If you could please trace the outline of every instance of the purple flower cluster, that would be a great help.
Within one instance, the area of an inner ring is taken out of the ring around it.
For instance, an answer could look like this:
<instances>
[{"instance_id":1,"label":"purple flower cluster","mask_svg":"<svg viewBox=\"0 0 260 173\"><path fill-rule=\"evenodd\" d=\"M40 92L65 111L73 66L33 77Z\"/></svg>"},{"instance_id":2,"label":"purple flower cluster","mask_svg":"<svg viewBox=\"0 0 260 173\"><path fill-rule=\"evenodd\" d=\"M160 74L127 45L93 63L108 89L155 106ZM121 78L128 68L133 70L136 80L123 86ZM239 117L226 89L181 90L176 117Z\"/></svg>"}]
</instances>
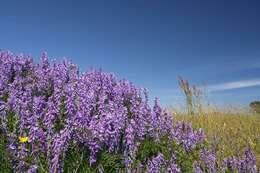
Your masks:
<instances>
[{"instance_id":1,"label":"purple flower cluster","mask_svg":"<svg viewBox=\"0 0 260 173\"><path fill-rule=\"evenodd\" d=\"M233 171L244 172L256 173L257 171L256 163L256 159L251 150L249 149L251 148L247 148L244 153L244 157L243 158L231 157L228 158L223 161L223 166L222 170L225 170L229 169Z\"/></svg>"},{"instance_id":2,"label":"purple flower cluster","mask_svg":"<svg viewBox=\"0 0 260 173\"><path fill-rule=\"evenodd\" d=\"M204 139L204 132L202 129L196 130L198 131L193 131L191 123L177 122L176 125L175 129L174 138L176 139L177 143L182 145L186 151L189 151L193 149L197 146L197 144L203 143Z\"/></svg>"},{"instance_id":3,"label":"purple flower cluster","mask_svg":"<svg viewBox=\"0 0 260 173\"><path fill-rule=\"evenodd\" d=\"M158 156L154 157L153 159L148 162L148 172L151 173L159 173L161 169L162 165L163 167L164 161L165 163L164 156L160 153L159 152Z\"/></svg>"},{"instance_id":4,"label":"purple flower cluster","mask_svg":"<svg viewBox=\"0 0 260 173\"><path fill-rule=\"evenodd\" d=\"M150 173L158 173L162 172L173 173L180 173L181 171L177 164L175 163L176 161L176 157L174 153L172 154L172 158L168 161L164 159L164 157L162 153L159 153L158 155L150 160L149 159L147 172Z\"/></svg>"},{"instance_id":5,"label":"purple flower cluster","mask_svg":"<svg viewBox=\"0 0 260 173\"><path fill-rule=\"evenodd\" d=\"M210 173L216 172L215 169L216 158L214 154L208 150L204 149L202 149L200 153L200 159L202 168L203 167L207 167ZM200 168L200 166L198 162L195 162L194 165L194 170L195 170L194 172L198 173L203 172Z\"/></svg>"},{"instance_id":6,"label":"purple flower cluster","mask_svg":"<svg viewBox=\"0 0 260 173\"><path fill-rule=\"evenodd\" d=\"M241 158L232 156L224 159L222 164L218 165L217 160L216 162L216 157L212 152L203 149L200 154L200 160L198 163L197 161L193 164L194 170L194 172L198 173L202 173L206 170L211 173L218 172L224 172L222 173L229 172L248 173L257 173L256 160L256 159L249 147L247 148L244 153L244 157Z\"/></svg>"},{"instance_id":7,"label":"purple flower cluster","mask_svg":"<svg viewBox=\"0 0 260 173\"><path fill-rule=\"evenodd\" d=\"M148 92L144 89L135 87L132 83L126 80L117 80L114 75L105 73L100 70L94 70L84 73L80 73L77 66L68 61L64 60L59 64L55 61L49 62L46 52L42 55L40 63L36 64L30 57L23 55L15 55L9 52L0 52L0 131L5 133L7 137L10 153L13 157L12 167L19 172L23 171L36 172L41 165L39 162L43 157L47 162L47 171L52 172L62 172L63 166L63 158L70 144L77 143L81 146L87 148L89 152L88 161L90 166L95 165L99 151L107 149L109 153L114 153L121 154L125 167L128 172L132 172L133 166L138 154L138 151L143 141L148 138L158 144L162 137L166 137L169 145L174 142L181 146L188 152L194 150L197 145L204 142L204 135L203 130L193 131L191 125L183 122L177 123L175 128L172 115L160 107L157 98L152 108L148 103ZM167 172L177 173L182 171L176 163L176 158L174 153L171 160L165 160L163 154L157 153L158 154L148 158L147 165L142 166L141 172L159 172L163 170ZM239 163L241 169L253 169L255 165L250 152L247 152L246 159ZM208 158L203 156L201 160L208 160L204 163L211 165L214 159ZM19 142L19 137L28 137L28 141L24 143ZM236 162L236 169L238 169L238 162ZM230 164L229 159L226 163Z\"/></svg>"}]
</instances>

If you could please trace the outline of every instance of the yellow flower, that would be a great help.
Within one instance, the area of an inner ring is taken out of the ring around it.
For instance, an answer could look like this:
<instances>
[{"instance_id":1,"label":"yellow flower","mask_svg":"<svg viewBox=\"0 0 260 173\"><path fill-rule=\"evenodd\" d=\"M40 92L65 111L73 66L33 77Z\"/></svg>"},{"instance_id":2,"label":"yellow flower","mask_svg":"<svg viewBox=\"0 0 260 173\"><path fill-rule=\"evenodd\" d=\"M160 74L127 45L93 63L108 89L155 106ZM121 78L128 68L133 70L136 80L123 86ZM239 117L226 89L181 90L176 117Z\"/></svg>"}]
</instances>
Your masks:
<instances>
[{"instance_id":1,"label":"yellow flower","mask_svg":"<svg viewBox=\"0 0 260 173\"><path fill-rule=\"evenodd\" d=\"M28 142L29 138L27 137L19 137L19 141L20 143L24 143Z\"/></svg>"}]
</instances>

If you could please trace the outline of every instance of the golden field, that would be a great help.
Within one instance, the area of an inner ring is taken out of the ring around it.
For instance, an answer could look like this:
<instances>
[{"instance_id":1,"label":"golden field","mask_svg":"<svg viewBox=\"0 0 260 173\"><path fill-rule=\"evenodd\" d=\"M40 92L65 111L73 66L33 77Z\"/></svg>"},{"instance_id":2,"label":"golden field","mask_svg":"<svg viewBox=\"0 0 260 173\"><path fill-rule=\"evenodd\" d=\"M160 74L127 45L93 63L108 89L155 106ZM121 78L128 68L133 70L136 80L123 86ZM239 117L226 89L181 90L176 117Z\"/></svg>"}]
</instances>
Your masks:
<instances>
[{"instance_id":1,"label":"golden field","mask_svg":"<svg viewBox=\"0 0 260 173\"><path fill-rule=\"evenodd\" d=\"M193 127L196 129L199 128L203 128L206 136L206 140L212 145L212 149L217 152L217 158L221 159L222 158L227 157L231 155L239 155L243 152L245 147L250 146L255 154L257 161L257 165L260 166L260 115L252 115L234 114L226 113L214 112L212 113L203 113L191 115L183 114L175 114L174 116L176 121L182 121L191 122Z\"/></svg>"}]
</instances>

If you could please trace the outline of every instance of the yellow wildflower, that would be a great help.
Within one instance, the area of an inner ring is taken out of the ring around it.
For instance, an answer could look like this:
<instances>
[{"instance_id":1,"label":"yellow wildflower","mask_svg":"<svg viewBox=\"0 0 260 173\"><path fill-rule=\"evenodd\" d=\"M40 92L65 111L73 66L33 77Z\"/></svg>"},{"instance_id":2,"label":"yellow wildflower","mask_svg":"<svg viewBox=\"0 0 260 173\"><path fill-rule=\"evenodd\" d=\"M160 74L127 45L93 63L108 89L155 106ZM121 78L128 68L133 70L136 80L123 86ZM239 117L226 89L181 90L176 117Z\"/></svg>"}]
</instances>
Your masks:
<instances>
[{"instance_id":1,"label":"yellow wildflower","mask_svg":"<svg viewBox=\"0 0 260 173\"><path fill-rule=\"evenodd\" d=\"M27 137L19 137L19 141L20 143L24 143L28 142L29 138Z\"/></svg>"}]
</instances>

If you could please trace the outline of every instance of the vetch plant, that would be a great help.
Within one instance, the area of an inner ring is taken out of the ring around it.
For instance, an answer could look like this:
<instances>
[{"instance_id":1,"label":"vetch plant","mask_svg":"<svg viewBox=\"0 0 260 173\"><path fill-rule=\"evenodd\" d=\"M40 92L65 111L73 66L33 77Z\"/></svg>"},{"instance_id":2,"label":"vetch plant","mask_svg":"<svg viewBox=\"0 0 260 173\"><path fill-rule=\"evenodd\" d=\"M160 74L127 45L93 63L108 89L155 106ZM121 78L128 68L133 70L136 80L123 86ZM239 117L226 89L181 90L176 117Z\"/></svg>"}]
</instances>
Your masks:
<instances>
[{"instance_id":1,"label":"vetch plant","mask_svg":"<svg viewBox=\"0 0 260 173\"><path fill-rule=\"evenodd\" d=\"M172 115L159 105L158 99L155 99L153 107L148 104L148 94L146 90L135 86L127 80L118 80L114 75L105 73L100 70L92 70L85 73L80 73L77 66L68 61L64 60L60 63L49 61L46 52L42 55L40 63L33 63L32 58L24 55L15 55L9 52L0 52L0 128L1 136L0 157L4 164L1 163L0 168L6 172L76 172L173 172L192 172L194 167L207 172L213 171L212 159L202 155L206 148L203 130L194 131L190 125L183 122L174 124ZM249 150L245 161L247 170L256 170L254 159Z\"/></svg>"}]
</instances>

